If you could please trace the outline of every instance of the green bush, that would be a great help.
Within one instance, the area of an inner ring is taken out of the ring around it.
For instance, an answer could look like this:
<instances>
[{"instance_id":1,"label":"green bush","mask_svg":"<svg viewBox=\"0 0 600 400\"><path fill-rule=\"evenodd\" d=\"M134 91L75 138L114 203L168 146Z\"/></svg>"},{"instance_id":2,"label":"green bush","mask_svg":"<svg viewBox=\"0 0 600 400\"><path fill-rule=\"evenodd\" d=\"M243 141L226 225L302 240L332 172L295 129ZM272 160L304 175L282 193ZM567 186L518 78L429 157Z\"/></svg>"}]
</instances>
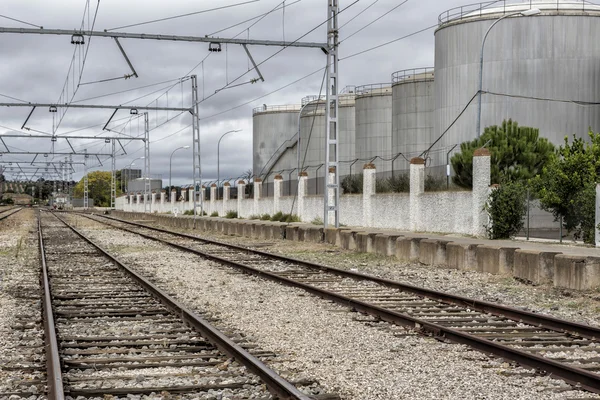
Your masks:
<instances>
[{"instance_id":1,"label":"green bush","mask_svg":"<svg viewBox=\"0 0 600 400\"><path fill-rule=\"evenodd\" d=\"M321 217L315 217L311 222L311 224L316 225L323 225L323 221Z\"/></svg>"},{"instance_id":2,"label":"green bush","mask_svg":"<svg viewBox=\"0 0 600 400\"><path fill-rule=\"evenodd\" d=\"M219 215L217 211L215 211L211 213L210 217L218 217Z\"/></svg>"},{"instance_id":3,"label":"green bush","mask_svg":"<svg viewBox=\"0 0 600 400\"><path fill-rule=\"evenodd\" d=\"M270 221L280 221L283 216L283 213L280 211L278 212L272 216L271 215Z\"/></svg>"},{"instance_id":4,"label":"green bush","mask_svg":"<svg viewBox=\"0 0 600 400\"><path fill-rule=\"evenodd\" d=\"M230 219L234 219L238 217L238 215L237 211L234 210L230 210L226 212L225 218Z\"/></svg>"},{"instance_id":5,"label":"green bush","mask_svg":"<svg viewBox=\"0 0 600 400\"><path fill-rule=\"evenodd\" d=\"M401 174L390 177L387 181L391 192L401 193L410 191L410 178L408 174Z\"/></svg>"},{"instance_id":6,"label":"green bush","mask_svg":"<svg viewBox=\"0 0 600 400\"><path fill-rule=\"evenodd\" d=\"M425 191L441 191L446 190L446 184L447 186L446 177L444 176L439 176L437 177L432 175L428 175L425 179L424 188Z\"/></svg>"},{"instance_id":7,"label":"green bush","mask_svg":"<svg viewBox=\"0 0 600 400\"><path fill-rule=\"evenodd\" d=\"M259 215L253 215L255 214L251 215L247 218L250 220L258 220L262 217Z\"/></svg>"},{"instance_id":8,"label":"green bush","mask_svg":"<svg viewBox=\"0 0 600 400\"><path fill-rule=\"evenodd\" d=\"M347 175L341 182L341 186L343 190L343 193L348 194L359 194L363 192L363 174L358 174L356 175Z\"/></svg>"},{"instance_id":9,"label":"green bush","mask_svg":"<svg viewBox=\"0 0 600 400\"><path fill-rule=\"evenodd\" d=\"M293 214L284 214L281 219L280 222L292 223L295 222L301 222L299 217L297 215Z\"/></svg>"},{"instance_id":10,"label":"green bush","mask_svg":"<svg viewBox=\"0 0 600 400\"><path fill-rule=\"evenodd\" d=\"M512 237L518 233L523 227L523 218L527 210L526 200L527 196L525 186L520 182L506 182L491 192L485 207L490 217L490 223L486 228L489 239L507 239Z\"/></svg>"},{"instance_id":11,"label":"green bush","mask_svg":"<svg viewBox=\"0 0 600 400\"><path fill-rule=\"evenodd\" d=\"M382 178L384 179L376 179L375 184L376 193L387 193L392 191L388 179Z\"/></svg>"},{"instance_id":12,"label":"green bush","mask_svg":"<svg viewBox=\"0 0 600 400\"><path fill-rule=\"evenodd\" d=\"M262 214L264 215L260 216L260 220L267 221L271 219L271 216L268 214Z\"/></svg>"},{"instance_id":13,"label":"green bush","mask_svg":"<svg viewBox=\"0 0 600 400\"><path fill-rule=\"evenodd\" d=\"M187 210L183 212L183 215L194 215L194 214L193 210Z\"/></svg>"}]
</instances>

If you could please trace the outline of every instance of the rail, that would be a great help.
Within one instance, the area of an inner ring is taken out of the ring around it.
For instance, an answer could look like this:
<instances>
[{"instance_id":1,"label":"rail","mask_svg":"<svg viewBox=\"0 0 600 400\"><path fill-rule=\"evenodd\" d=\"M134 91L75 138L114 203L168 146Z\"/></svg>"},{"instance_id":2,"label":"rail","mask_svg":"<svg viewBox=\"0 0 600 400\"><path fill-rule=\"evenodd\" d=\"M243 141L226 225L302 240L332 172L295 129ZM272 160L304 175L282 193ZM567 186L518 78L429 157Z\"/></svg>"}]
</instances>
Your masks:
<instances>
[{"instance_id":1,"label":"rail","mask_svg":"<svg viewBox=\"0 0 600 400\"><path fill-rule=\"evenodd\" d=\"M527 0L519 2L512 0L496 0L471 4L450 9L440 14L438 18L438 25L441 26L450 22L473 18L479 18L487 14L496 13L503 15L523 9L525 6L529 8L538 8L544 11L549 11L572 10L585 12L588 11L600 11L600 5L587 1L575 1L553 0L541 1L537 0Z\"/></svg>"},{"instance_id":2,"label":"rail","mask_svg":"<svg viewBox=\"0 0 600 400\"><path fill-rule=\"evenodd\" d=\"M268 112L272 112L293 111L298 111L299 113L301 106L299 105L276 105L270 106L264 105L261 107L257 107L253 109L253 115L255 115L259 113Z\"/></svg>"},{"instance_id":3,"label":"rail","mask_svg":"<svg viewBox=\"0 0 600 400\"><path fill-rule=\"evenodd\" d=\"M263 363L210 324L205 319L188 309L162 290L141 275L131 269L110 253L60 217L54 212L54 216L58 219L67 227L125 271L137 282L156 297L168 308L172 310L182 318L185 322L199 331L207 340L254 373L267 385L271 392L283 399L311 400L309 396L303 393L290 383L281 377Z\"/></svg>"},{"instance_id":4,"label":"rail","mask_svg":"<svg viewBox=\"0 0 600 400\"><path fill-rule=\"evenodd\" d=\"M47 375L47 383L48 389L47 396L49 400L64 400L64 396L62 375L55 325L53 316L46 258L43 239L41 223L41 219L38 213L38 236L40 255L42 270L41 282L43 290L42 309L43 307L43 319L46 353Z\"/></svg>"},{"instance_id":5,"label":"rail","mask_svg":"<svg viewBox=\"0 0 600 400\"><path fill-rule=\"evenodd\" d=\"M419 68L407 69L395 72L392 75L392 84L414 81L418 81L425 80L434 79L434 67L427 67L425 68Z\"/></svg>"},{"instance_id":6,"label":"rail","mask_svg":"<svg viewBox=\"0 0 600 400\"><path fill-rule=\"evenodd\" d=\"M374 84L371 84L359 86L356 87L356 96L370 96L368 95L375 96L373 95L391 94L392 90L390 83L378 83Z\"/></svg>"},{"instance_id":7,"label":"rail","mask_svg":"<svg viewBox=\"0 0 600 400\"><path fill-rule=\"evenodd\" d=\"M467 345L475 349L500 356L547 373L593 392L600 393L600 374L595 373L515 348L457 329L382 307L308 284L302 281L298 282L283 275L244 264L239 260L233 260L191 248L187 245L106 223L110 226L198 255L222 265L235 267L247 273L303 289L318 296L352 307L356 310L376 316L386 321L418 329L440 338ZM559 319L489 302L472 299L354 272L330 267L257 250L206 239L106 216L98 216L103 218L153 231L165 233L181 238L186 238L209 244L218 245L246 253L251 253L272 259L300 265L311 269L361 281L370 281L388 287L397 289L420 296L452 304L472 310L478 310L502 318L506 318L540 328L563 333L568 336L577 335L595 342L600 336L600 328ZM94 218L84 215L88 218L101 222Z\"/></svg>"}]
</instances>

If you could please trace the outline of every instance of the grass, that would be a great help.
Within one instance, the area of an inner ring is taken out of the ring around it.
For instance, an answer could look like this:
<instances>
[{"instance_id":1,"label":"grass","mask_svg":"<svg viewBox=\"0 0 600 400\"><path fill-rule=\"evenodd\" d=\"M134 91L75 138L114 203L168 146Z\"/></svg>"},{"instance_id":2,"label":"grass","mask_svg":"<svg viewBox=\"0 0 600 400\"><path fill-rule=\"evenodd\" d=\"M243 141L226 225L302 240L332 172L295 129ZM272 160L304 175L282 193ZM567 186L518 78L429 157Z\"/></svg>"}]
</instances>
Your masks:
<instances>
[{"instance_id":1,"label":"grass","mask_svg":"<svg viewBox=\"0 0 600 400\"><path fill-rule=\"evenodd\" d=\"M316 225L323 225L323 221L322 218L318 217L315 217L311 222L311 224Z\"/></svg>"},{"instance_id":2,"label":"grass","mask_svg":"<svg viewBox=\"0 0 600 400\"><path fill-rule=\"evenodd\" d=\"M228 210L225 216L225 218L229 219L233 219L238 218L238 214L237 211L233 210Z\"/></svg>"},{"instance_id":3,"label":"grass","mask_svg":"<svg viewBox=\"0 0 600 400\"><path fill-rule=\"evenodd\" d=\"M210 217L219 217L219 215L217 211L215 211L211 213Z\"/></svg>"},{"instance_id":4,"label":"grass","mask_svg":"<svg viewBox=\"0 0 600 400\"><path fill-rule=\"evenodd\" d=\"M264 215L260 216L260 220L267 221L265 220L270 220L271 218L272 217L268 214L262 214Z\"/></svg>"}]
</instances>

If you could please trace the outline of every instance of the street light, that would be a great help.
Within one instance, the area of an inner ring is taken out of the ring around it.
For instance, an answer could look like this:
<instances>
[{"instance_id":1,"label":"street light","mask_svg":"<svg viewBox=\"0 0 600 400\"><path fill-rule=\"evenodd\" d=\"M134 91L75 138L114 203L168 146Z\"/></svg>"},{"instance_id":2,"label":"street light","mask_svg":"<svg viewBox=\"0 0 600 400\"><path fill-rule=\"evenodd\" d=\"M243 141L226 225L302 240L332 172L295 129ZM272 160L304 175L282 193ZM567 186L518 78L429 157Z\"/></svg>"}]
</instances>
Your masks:
<instances>
[{"instance_id":1,"label":"street light","mask_svg":"<svg viewBox=\"0 0 600 400\"><path fill-rule=\"evenodd\" d=\"M134 165L135 161L146 158L143 156L135 159L126 167L128 171L127 189L128 191L128 185L130 178L130 167ZM121 173L121 180L123 184L123 173ZM123 192L123 187L122 190Z\"/></svg>"},{"instance_id":2,"label":"street light","mask_svg":"<svg viewBox=\"0 0 600 400\"><path fill-rule=\"evenodd\" d=\"M235 132L239 132L242 130L232 130L223 134L220 138L218 142L217 157L217 200L219 197L220 177L220 143L221 141L227 134Z\"/></svg>"},{"instance_id":3,"label":"street light","mask_svg":"<svg viewBox=\"0 0 600 400\"><path fill-rule=\"evenodd\" d=\"M171 169L172 163L172 159L173 155L177 150L184 149L188 149L191 147L188 145L177 148L173 151L170 156L170 160L169 177L169 197L170 195L171 187L172 187L171 183L171 179L172 173L171 175L172 167Z\"/></svg>"},{"instance_id":4,"label":"street light","mask_svg":"<svg viewBox=\"0 0 600 400\"><path fill-rule=\"evenodd\" d=\"M483 76L484 45L487 37L492 28L499 22L504 19L513 16L521 15L525 17L536 15L542 12L538 8L528 10L511 13L505 15L496 20L488 29L485 34L482 42L480 58L479 75L478 107L478 111L476 133L476 137L480 138L481 122L482 92Z\"/></svg>"}]
</instances>

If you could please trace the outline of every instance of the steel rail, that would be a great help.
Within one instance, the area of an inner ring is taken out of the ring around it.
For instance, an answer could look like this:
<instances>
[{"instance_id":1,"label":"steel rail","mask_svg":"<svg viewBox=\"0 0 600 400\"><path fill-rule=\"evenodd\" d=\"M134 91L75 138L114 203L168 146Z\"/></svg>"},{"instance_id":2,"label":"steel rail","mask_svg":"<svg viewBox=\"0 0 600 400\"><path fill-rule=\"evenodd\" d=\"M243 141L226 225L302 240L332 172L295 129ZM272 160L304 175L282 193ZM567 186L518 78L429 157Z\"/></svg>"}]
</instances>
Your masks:
<instances>
[{"instance_id":1,"label":"steel rail","mask_svg":"<svg viewBox=\"0 0 600 400\"><path fill-rule=\"evenodd\" d=\"M283 399L312 400L309 396L303 393L290 383L282 378L262 362L242 348L200 316L187 308L141 275L131 269L113 255L72 226L56 214L51 213L58 219L80 237L100 251L100 252L125 271L137 282L147 290L153 294L167 307L180 316L185 322L199 331L205 338L222 351L239 362L259 377L267 386L273 394Z\"/></svg>"},{"instance_id":2,"label":"steel rail","mask_svg":"<svg viewBox=\"0 0 600 400\"><path fill-rule=\"evenodd\" d=\"M106 215L99 215L100 217L155 231L174 235L211 244L223 246L241 251L254 253L277 261L292 262L316 270L329 272L337 275L359 280L367 280L397 289L461 306L468 307L498 316L520 321L531 325L565 333L574 333L591 340L600 340L600 328L564 320L549 316L526 311L511 307L428 289L357 272L348 271L337 268L263 251L203 238L162 228L153 227L138 223L124 220Z\"/></svg>"},{"instance_id":3,"label":"steel rail","mask_svg":"<svg viewBox=\"0 0 600 400\"><path fill-rule=\"evenodd\" d=\"M49 282L48 275L40 215L38 213L38 236L40 255L42 270L41 282L43 290L43 298L42 305L46 355L47 373L47 381L48 391L47 396L49 400L65 400L63 385L62 374L55 325L53 316Z\"/></svg>"},{"instance_id":4,"label":"steel rail","mask_svg":"<svg viewBox=\"0 0 600 400\"><path fill-rule=\"evenodd\" d=\"M439 325L405 314L386 309L326 290L322 289L246 265L201 251L189 248L179 244L121 227L114 227L143 237L152 240L160 242L181 250L195 254L222 265L233 267L250 274L302 289L317 296L333 301L361 312L375 316L385 321L420 330L437 338L466 345L480 351L515 361L519 364L533 368L542 373L559 378L573 385L595 393L600 393L600 375L517 349L513 348L451 328ZM210 241L187 235L164 230L164 232L179 236L184 236L209 243L217 244L218 242ZM319 270L344 272L344 276L351 276L344 271L314 264ZM408 286L426 292L432 292L444 298L451 295L429 291L425 289ZM479 301L463 298L468 301L467 305L475 304ZM248 252L256 251L236 246L230 246ZM580 326L600 332L597 328L589 327L578 324L572 324ZM374 280L367 275L359 274L362 279ZM282 256L280 259L292 262L296 261ZM136 224L147 229L158 229ZM567 321L561 321L567 325L572 325ZM516 314L521 311L513 309ZM218 243L224 246L230 245Z\"/></svg>"},{"instance_id":5,"label":"steel rail","mask_svg":"<svg viewBox=\"0 0 600 400\"><path fill-rule=\"evenodd\" d=\"M24 208L19 208L12 212L5 214L7 215L1 215L0 217L0 221L1 221L17 213L23 209ZM3 213L8 212L14 209L10 209L2 212Z\"/></svg>"}]
</instances>

